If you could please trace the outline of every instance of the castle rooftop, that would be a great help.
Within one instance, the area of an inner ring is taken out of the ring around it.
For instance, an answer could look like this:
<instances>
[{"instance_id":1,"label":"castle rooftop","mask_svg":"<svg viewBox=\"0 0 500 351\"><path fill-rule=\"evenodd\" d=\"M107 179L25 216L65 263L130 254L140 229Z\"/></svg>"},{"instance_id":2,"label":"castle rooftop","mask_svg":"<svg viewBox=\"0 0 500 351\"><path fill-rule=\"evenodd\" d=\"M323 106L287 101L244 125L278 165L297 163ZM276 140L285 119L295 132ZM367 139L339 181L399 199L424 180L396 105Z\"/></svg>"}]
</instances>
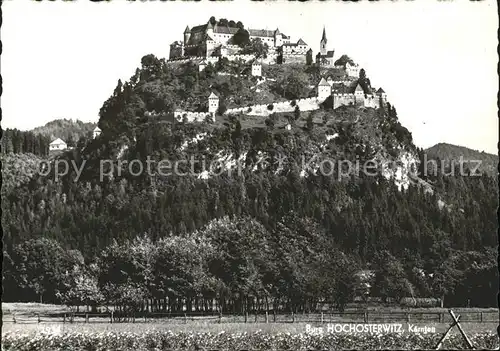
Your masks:
<instances>
[{"instance_id":1,"label":"castle rooftop","mask_svg":"<svg viewBox=\"0 0 500 351\"><path fill-rule=\"evenodd\" d=\"M332 58L334 55L334 50L329 50L331 51L327 51L326 54L322 55L321 53L318 53L318 56L322 58Z\"/></svg>"},{"instance_id":2,"label":"castle rooftop","mask_svg":"<svg viewBox=\"0 0 500 351\"><path fill-rule=\"evenodd\" d=\"M238 33L239 28L236 28L227 26L223 26L216 24L213 29L214 33L229 34L235 34L237 31Z\"/></svg>"},{"instance_id":3,"label":"castle rooftop","mask_svg":"<svg viewBox=\"0 0 500 351\"><path fill-rule=\"evenodd\" d=\"M318 84L318 86L330 86L330 85L323 77Z\"/></svg>"},{"instance_id":4,"label":"castle rooftop","mask_svg":"<svg viewBox=\"0 0 500 351\"><path fill-rule=\"evenodd\" d=\"M276 34L282 34L284 38L286 36L282 33L280 33L278 29L274 31L273 30L257 29L248 29L249 34L250 36L267 37L274 37L276 31Z\"/></svg>"}]
</instances>

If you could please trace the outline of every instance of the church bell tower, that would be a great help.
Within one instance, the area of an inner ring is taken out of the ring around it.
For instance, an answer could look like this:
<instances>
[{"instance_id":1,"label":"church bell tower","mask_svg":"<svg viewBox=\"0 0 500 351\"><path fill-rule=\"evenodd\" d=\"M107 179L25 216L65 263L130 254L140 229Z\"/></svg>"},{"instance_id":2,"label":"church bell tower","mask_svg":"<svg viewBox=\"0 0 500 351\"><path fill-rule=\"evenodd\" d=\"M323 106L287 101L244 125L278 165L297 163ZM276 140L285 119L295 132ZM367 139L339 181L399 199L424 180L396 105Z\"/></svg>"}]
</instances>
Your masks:
<instances>
[{"instance_id":1,"label":"church bell tower","mask_svg":"<svg viewBox=\"0 0 500 351\"><path fill-rule=\"evenodd\" d=\"M326 31L324 26L322 37L320 43L320 54L322 55L326 55L327 51L327 44Z\"/></svg>"}]
</instances>

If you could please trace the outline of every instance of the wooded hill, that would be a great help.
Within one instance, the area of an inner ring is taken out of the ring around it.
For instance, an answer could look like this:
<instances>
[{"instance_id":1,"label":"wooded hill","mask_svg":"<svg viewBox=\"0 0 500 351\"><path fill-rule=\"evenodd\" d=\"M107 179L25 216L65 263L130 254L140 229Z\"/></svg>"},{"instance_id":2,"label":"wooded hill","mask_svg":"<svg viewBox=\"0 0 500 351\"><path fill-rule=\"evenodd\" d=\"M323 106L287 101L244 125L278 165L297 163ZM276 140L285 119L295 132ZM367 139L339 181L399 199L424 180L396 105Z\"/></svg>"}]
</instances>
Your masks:
<instances>
[{"instance_id":1,"label":"wooded hill","mask_svg":"<svg viewBox=\"0 0 500 351\"><path fill-rule=\"evenodd\" d=\"M5 297L92 304L103 303L139 308L150 298L174 311L182 305L215 298L226 309L241 310L259 301L278 302L289 310L313 309L320 300L336 301L340 308L356 296L355 275L361 268L376 272L369 295L397 299L412 296L444 298L446 304L492 306L496 303L498 272L496 268L497 222L497 178L486 174L445 176L440 168L437 173L406 180L408 188L399 189L394 180L383 174L340 176L337 168L329 176L317 171L317 162L302 168L302 158L317 155L320 159L400 161L408 157L423 158L423 151L413 145L410 132L399 123L395 107L390 104L378 110L349 107L271 116L267 119L217 116L216 124L171 122L166 117L175 107L201 105L211 89L226 100L238 98L252 103L252 95L244 93L248 77L237 77L221 84L216 71L199 73L193 64L171 66L149 54L129 82L120 82L99 113L102 136L63 154L61 158L85 167L76 183L74 170L55 183L53 169L49 176L37 176L7 192L2 203L4 218L4 249L9 258L4 275ZM118 177L118 160L187 161L178 170L188 172L190 156L220 161L225 172L201 175L199 165L194 168L196 175L134 175L124 164ZM303 67L287 94L305 95L309 67ZM114 160L114 176L100 178L100 160ZM226 172L234 160L242 160L242 172ZM263 162L277 160L278 156L285 156L285 163ZM277 85L276 96L285 89ZM395 166L403 173L408 171L402 166ZM425 191L424 182L433 191ZM154 117L145 114L156 110ZM282 127L290 122L291 130ZM79 289L85 281L86 290Z\"/></svg>"},{"instance_id":2,"label":"wooded hill","mask_svg":"<svg viewBox=\"0 0 500 351\"><path fill-rule=\"evenodd\" d=\"M59 137L63 140L71 147L75 147L79 141L82 146L92 137L92 130L96 127L96 123L86 123L78 120L62 119L58 119L47 123L43 126L35 128L29 131L23 131L16 129L7 129L3 131L1 142L2 153L7 154L30 153L35 155L44 157L48 155L50 141L51 142Z\"/></svg>"},{"instance_id":3,"label":"wooded hill","mask_svg":"<svg viewBox=\"0 0 500 351\"><path fill-rule=\"evenodd\" d=\"M442 160L448 164L452 162L456 164L460 163L460 159L462 156L463 161L481 161L479 170L486 172L494 176L498 173L498 167L499 159L498 155L490 154L483 151L482 152L465 147L444 143L439 143L425 150L429 159L438 159ZM476 165L470 164L471 168Z\"/></svg>"}]
</instances>

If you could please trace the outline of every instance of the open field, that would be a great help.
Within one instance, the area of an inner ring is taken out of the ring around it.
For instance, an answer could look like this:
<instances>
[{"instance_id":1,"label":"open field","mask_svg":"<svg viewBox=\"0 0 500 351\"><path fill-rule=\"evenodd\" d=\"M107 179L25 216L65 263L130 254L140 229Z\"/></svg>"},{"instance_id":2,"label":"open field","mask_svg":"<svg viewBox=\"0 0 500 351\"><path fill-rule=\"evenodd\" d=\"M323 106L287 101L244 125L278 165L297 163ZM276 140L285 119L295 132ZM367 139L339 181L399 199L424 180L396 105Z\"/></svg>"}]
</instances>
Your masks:
<instances>
[{"instance_id":1,"label":"open field","mask_svg":"<svg viewBox=\"0 0 500 351\"><path fill-rule=\"evenodd\" d=\"M111 323L104 321L90 323L78 322L73 323L51 322L46 322L38 323L34 320L29 323L4 323L2 329L2 334L9 332L29 333L34 333L46 331L54 331L59 333L74 332L86 333L101 332L135 332L140 333L152 330L160 331L183 332L217 333L221 332L232 333L239 333L246 332L250 333L260 331L271 334L284 333L289 333L294 334L306 332L307 325L315 327L322 327L326 330L328 323L264 323L260 322L256 323L211 323L202 321L189 321L189 323L160 320L156 320L147 322L125 323ZM467 334L472 335L476 333L496 333L496 328L499 323L463 323L462 326ZM404 333L410 333L409 326L436 328L434 334L443 334L448 328L449 324L445 323L418 323L396 322L389 322L383 324L401 324ZM453 329L451 334L459 335L458 329ZM342 324L338 322L333 322L336 324Z\"/></svg>"},{"instance_id":2,"label":"open field","mask_svg":"<svg viewBox=\"0 0 500 351\"><path fill-rule=\"evenodd\" d=\"M112 324L108 314L87 314L87 320L84 306L80 308L81 313L77 314L71 324L69 316L72 311L68 306L33 303L2 303L3 321L2 333L13 331L26 332L37 332L49 329L64 332L86 332L107 331L120 332L156 330L162 331L185 332L251 332L260 330L270 333L277 333L281 332L298 333L305 332L307 324L317 327L325 326L329 323L337 323L378 324L382 323L401 324L404 330L408 330L408 325L426 326L435 328L436 333L442 334L452 321L447 309L437 308L416 308L408 309L378 306L359 311L352 309L347 311L343 314L336 313L287 314L268 315L268 323L265 315L261 314L257 316L251 314L247 316L223 314L221 318L217 315L207 316L190 316L168 317L164 314L151 314L127 319L125 323L115 320ZM454 308L455 315L461 315L461 322L465 330L470 333L495 332L498 324L498 310L493 308ZM67 316L63 319L65 312Z\"/></svg>"},{"instance_id":3,"label":"open field","mask_svg":"<svg viewBox=\"0 0 500 351\"><path fill-rule=\"evenodd\" d=\"M362 322L352 322L347 318L340 318L330 322L323 313L323 324L317 319L321 314L296 314L294 322L284 320L290 315L283 314L277 315L277 323L271 317L268 323L262 322L265 316L259 315L256 323L255 316L247 316L247 323L242 322L243 316L224 315L220 321L218 316L163 318L137 318L135 323L110 322L109 318L98 317L92 318L86 323L85 318L77 317L73 323L62 323L59 315L71 312L70 307L32 303L3 303L2 307L3 313L3 323L2 334L3 350L57 350L61 349L82 350L198 350L202 349L219 350L240 350L244 349L265 350L358 349L434 349L441 337L448 327L449 323L392 321L380 321L376 316L407 312L409 309L387 308L369 308L369 313L373 314L373 320L366 324ZM463 321L462 326L476 348L485 349L494 349L498 347L498 338L495 331L498 321L490 322L483 320L483 322ZM362 326L383 324L393 326L401 325L397 332L353 332L337 331L331 332L327 328L335 325ZM451 333L443 345L443 349L465 349L466 345L456 327ZM491 315L498 312L494 309L456 309L456 313L463 316L481 313ZM412 309L412 313L445 313L445 309L431 308L429 309ZM429 328L430 332L424 333L415 331L413 326ZM311 327L324 329L321 332L317 329L311 333ZM13 323L13 316L17 316L18 323Z\"/></svg>"}]
</instances>

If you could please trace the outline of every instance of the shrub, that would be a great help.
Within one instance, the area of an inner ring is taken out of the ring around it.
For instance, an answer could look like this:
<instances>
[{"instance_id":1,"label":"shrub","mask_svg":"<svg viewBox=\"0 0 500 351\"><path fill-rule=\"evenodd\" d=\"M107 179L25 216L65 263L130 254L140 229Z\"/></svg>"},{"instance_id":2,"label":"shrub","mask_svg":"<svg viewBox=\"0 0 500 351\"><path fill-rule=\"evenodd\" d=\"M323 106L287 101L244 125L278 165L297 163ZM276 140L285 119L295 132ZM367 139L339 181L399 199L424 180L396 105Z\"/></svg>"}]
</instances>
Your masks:
<instances>
[{"instance_id":1,"label":"shrub","mask_svg":"<svg viewBox=\"0 0 500 351\"><path fill-rule=\"evenodd\" d=\"M292 100L290 104L292 107L296 106L297 103L295 99L293 100Z\"/></svg>"},{"instance_id":2,"label":"shrub","mask_svg":"<svg viewBox=\"0 0 500 351\"><path fill-rule=\"evenodd\" d=\"M300 117L301 113L299 106L296 106L294 112L295 121L296 119L297 121Z\"/></svg>"},{"instance_id":3,"label":"shrub","mask_svg":"<svg viewBox=\"0 0 500 351\"><path fill-rule=\"evenodd\" d=\"M269 104L267 107L268 110L271 111L274 109L274 105L273 104Z\"/></svg>"},{"instance_id":4,"label":"shrub","mask_svg":"<svg viewBox=\"0 0 500 351\"><path fill-rule=\"evenodd\" d=\"M253 110L251 109L253 108L249 107L248 106L247 113L249 113Z\"/></svg>"},{"instance_id":5,"label":"shrub","mask_svg":"<svg viewBox=\"0 0 500 351\"><path fill-rule=\"evenodd\" d=\"M265 122L266 126L270 129L273 129L274 127L274 120L271 115L270 117L265 120Z\"/></svg>"},{"instance_id":6,"label":"shrub","mask_svg":"<svg viewBox=\"0 0 500 351\"><path fill-rule=\"evenodd\" d=\"M207 123L212 123L213 121L212 117L211 115L207 115L204 119L204 122Z\"/></svg>"}]
</instances>

